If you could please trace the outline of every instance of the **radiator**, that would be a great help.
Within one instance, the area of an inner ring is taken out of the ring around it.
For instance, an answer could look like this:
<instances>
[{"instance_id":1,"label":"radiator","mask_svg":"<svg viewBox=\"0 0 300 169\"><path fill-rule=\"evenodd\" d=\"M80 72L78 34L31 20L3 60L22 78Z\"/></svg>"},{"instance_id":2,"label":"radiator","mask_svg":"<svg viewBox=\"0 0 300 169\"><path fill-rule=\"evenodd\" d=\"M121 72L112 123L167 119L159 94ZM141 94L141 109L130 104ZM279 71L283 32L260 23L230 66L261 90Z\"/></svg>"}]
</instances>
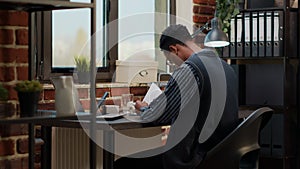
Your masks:
<instances>
[{"instance_id":1,"label":"radiator","mask_svg":"<svg viewBox=\"0 0 300 169\"><path fill-rule=\"evenodd\" d=\"M86 134L82 129L64 128L53 128L52 137L52 169L89 169L89 138ZM97 169L102 169L102 149L99 147L97 147Z\"/></svg>"},{"instance_id":2,"label":"radiator","mask_svg":"<svg viewBox=\"0 0 300 169\"><path fill-rule=\"evenodd\" d=\"M52 137L52 169L89 169L89 138L85 132L81 129L73 128L53 128ZM115 150L124 154L129 153L134 153L140 150L145 150L158 147L163 145L163 142L161 138L147 142L142 142L145 144L140 144L132 143L132 145L121 146L125 144L119 142L118 136L115 136L115 141L116 145ZM159 126L154 128L135 129L129 130L125 130L121 133L128 135L136 137L145 137L157 134L162 134L162 130ZM97 145L97 169L102 169L102 149ZM96 135L102 135L101 130ZM116 155L116 160L118 157ZM129 147L133 146L133 148Z\"/></svg>"}]
</instances>

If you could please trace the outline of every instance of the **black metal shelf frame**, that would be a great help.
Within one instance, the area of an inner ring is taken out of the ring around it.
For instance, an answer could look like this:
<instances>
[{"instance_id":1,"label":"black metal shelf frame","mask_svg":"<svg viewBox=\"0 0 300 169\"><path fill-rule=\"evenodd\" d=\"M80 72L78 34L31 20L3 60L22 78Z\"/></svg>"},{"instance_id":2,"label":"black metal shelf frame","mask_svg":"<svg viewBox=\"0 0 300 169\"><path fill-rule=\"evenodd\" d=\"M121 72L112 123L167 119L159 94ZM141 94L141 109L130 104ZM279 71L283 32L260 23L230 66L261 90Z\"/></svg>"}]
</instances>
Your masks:
<instances>
[{"instance_id":1,"label":"black metal shelf frame","mask_svg":"<svg viewBox=\"0 0 300 169\"><path fill-rule=\"evenodd\" d=\"M28 48L29 58L29 67L35 67L34 62L36 58L35 53L36 34L35 29L38 29L33 22L37 12L42 11L47 11L65 9L86 8L90 8L92 12L92 19L95 20L96 19L93 14L97 11L95 10L96 4L95 0L93 0L89 3L84 3L72 2L65 0L0 0L0 10L15 10L24 11L28 12L29 42ZM17 123L28 123L29 141L29 150L28 169L34 169L34 146L35 142L34 133L35 125L38 124L34 121L39 120L43 121L44 120L52 120L56 121L62 119L59 117L52 117L51 115L48 117L31 117L16 119L1 119L0 122L4 124ZM95 89L96 85L95 83L95 79L90 79L92 80L90 86L91 89L90 92L91 100L91 116L95 118L90 118L92 130L95 123L96 110L92 108L96 107L95 98ZM51 168L51 161L47 161L51 156L51 151L42 151L42 168L45 169ZM94 77L95 71L92 67L95 67L95 60L94 49L92 47L91 51L91 77ZM96 159L96 155L94 151L90 151L90 169L96 169L95 163ZM96 26L94 21L91 27L91 35L96 31ZM33 79L34 73L29 69L29 79ZM51 141L51 136L47 134L44 138L48 140L47 142ZM42 127L42 131L47 131L51 129L51 127ZM91 139L91 149L95 148L95 144ZM51 148L48 142L45 146ZM92 44L93 47L96 44Z\"/></svg>"},{"instance_id":2,"label":"black metal shelf frame","mask_svg":"<svg viewBox=\"0 0 300 169\"><path fill-rule=\"evenodd\" d=\"M268 166L260 166L267 169L271 168L286 169L300 168L300 136L299 132L300 128L300 62L299 50L300 48L299 39L300 9L289 7L290 0L284 0L284 7L278 8L244 9L239 12L241 13L231 20L231 28L228 33L230 44L228 47L223 48L220 57L230 63L237 73L239 80L239 100L240 110L252 110L264 106L272 107L276 112L276 119L272 125L276 128L273 132L277 133L280 140L276 143L271 141L270 148L276 150L270 152L276 152L274 156L272 154L263 157L268 157ZM275 121L278 121L278 117L282 123L276 125ZM258 98L253 97L255 92ZM277 127L282 127L279 131ZM269 96L265 97L266 92ZM281 164L275 166L272 164ZM263 102L265 98L267 102Z\"/></svg>"},{"instance_id":3,"label":"black metal shelf frame","mask_svg":"<svg viewBox=\"0 0 300 169\"><path fill-rule=\"evenodd\" d=\"M82 8L93 8L95 4L91 3L85 3L73 2L61 0L0 0L0 10L19 10L31 12L38 11L56 10L63 9Z\"/></svg>"}]
</instances>

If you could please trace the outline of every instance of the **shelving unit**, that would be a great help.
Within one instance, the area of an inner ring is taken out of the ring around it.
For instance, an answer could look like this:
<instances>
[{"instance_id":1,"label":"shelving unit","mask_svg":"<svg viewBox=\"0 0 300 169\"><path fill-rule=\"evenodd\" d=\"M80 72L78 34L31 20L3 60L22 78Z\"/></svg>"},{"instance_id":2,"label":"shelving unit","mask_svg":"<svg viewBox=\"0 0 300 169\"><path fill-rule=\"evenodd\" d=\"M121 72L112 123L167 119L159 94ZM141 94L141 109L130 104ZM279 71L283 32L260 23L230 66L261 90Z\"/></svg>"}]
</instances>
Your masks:
<instances>
[{"instance_id":1,"label":"shelving unit","mask_svg":"<svg viewBox=\"0 0 300 169\"><path fill-rule=\"evenodd\" d=\"M31 11L29 12L38 11L55 10L62 9L83 8L93 8L95 4L91 3L82 3L74 2L59 0L0 0L0 9L5 10L14 10Z\"/></svg>"},{"instance_id":2,"label":"shelving unit","mask_svg":"<svg viewBox=\"0 0 300 169\"><path fill-rule=\"evenodd\" d=\"M35 29L38 29L35 24L32 23L35 13L41 11L48 11L64 9L86 8L90 8L92 12L91 17L94 17L95 9L96 5L94 0L89 3L84 3L72 2L65 0L0 0L0 10L12 10L25 11L29 13L28 17L29 17L28 29L29 35L29 43L28 47L29 55L29 66L30 68L35 65L34 61L36 60L35 52L34 51L36 42L35 33ZM52 117L38 117L36 118L22 118L14 120L8 120L0 119L1 123L12 123L17 122L28 123L29 137L29 152L28 169L34 169L34 132L35 120L42 119L47 119L60 120L60 118ZM96 107L95 90L95 79L91 78L90 89L91 87L90 94L91 98L91 108ZM95 58L94 52L92 47L91 52L91 77L94 77L95 73ZM92 126L95 122L96 110L92 108L91 113L92 117L91 124ZM48 152L43 152L43 160L47 160L51 155L51 151L46 151ZM51 162L49 161L43 162L48 166L42 166L42 168L51 168ZM96 31L95 24L92 24L91 29L91 36ZM33 73L29 68L29 79L33 79ZM95 162L91 162L90 168L96 169ZM94 150L90 155L91 157L96 158ZM90 145L95 148L95 143ZM48 128L41 130L50 130ZM45 136L50 138L51 136ZM47 140L52 140L48 138Z\"/></svg>"},{"instance_id":3,"label":"shelving unit","mask_svg":"<svg viewBox=\"0 0 300 169\"><path fill-rule=\"evenodd\" d=\"M259 107L268 106L274 109L275 113L267 126L262 130L260 141L261 147L259 168L268 169L294 169L300 167L300 162L299 155L300 151L299 144L300 140L299 123L299 93L299 76L300 72L299 41L299 9L289 7L290 1L285 0L283 7L254 9L247 9L241 10L240 14L232 20L232 28L229 34L229 38L231 42L230 46L222 50L222 58L230 62L236 71L239 79L239 101L240 109L255 109Z\"/></svg>"}]
</instances>

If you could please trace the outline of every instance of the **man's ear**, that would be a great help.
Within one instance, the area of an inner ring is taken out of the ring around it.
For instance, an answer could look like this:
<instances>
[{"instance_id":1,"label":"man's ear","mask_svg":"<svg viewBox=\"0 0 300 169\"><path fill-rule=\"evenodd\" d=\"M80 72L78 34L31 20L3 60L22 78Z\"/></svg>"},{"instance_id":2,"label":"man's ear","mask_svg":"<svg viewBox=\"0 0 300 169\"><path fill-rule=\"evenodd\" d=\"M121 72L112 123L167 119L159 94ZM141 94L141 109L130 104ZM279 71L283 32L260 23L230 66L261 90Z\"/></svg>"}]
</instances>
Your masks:
<instances>
[{"instance_id":1,"label":"man's ear","mask_svg":"<svg viewBox=\"0 0 300 169\"><path fill-rule=\"evenodd\" d=\"M175 45L171 45L169 46L170 52L176 53L177 55L177 50L178 50L176 46Z\"/></svg>"}]
</instances>

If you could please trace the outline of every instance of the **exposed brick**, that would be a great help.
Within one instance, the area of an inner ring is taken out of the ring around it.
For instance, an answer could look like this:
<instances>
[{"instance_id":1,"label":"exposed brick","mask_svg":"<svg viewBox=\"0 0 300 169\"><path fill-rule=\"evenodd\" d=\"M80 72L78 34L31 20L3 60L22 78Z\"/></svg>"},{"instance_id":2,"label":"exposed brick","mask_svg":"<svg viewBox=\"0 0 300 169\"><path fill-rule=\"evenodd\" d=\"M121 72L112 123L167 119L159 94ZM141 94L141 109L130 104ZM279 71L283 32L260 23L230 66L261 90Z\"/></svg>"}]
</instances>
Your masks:
<instances>
[{"instance_id":1,"label":"exposed brick","mask_svg":"<svg viewBox=\"0 0 300 169\"><path fill-rule=\"evenodd\" d=\"M28 139L18 139L17 142L17 152L21 154L29 153L28 152Z\"/></svg>"},{"instance_id":2,"label":"exposed brick","mask_svg":"<svg viewBox=\"0 0 300 169\"><path fill-rule=\"evenodd\" d=\"M13 85L9 85L5 87L8 89L9 94L9 98L7 99L12 100L17 100L18 99L17 92L15 90Z\"/></svg>"},{"instance_id":3,"label":"exposed brick","mask_svg":"<svg viewBox=\"0 0 300 169\"><path fill-rule=\"evenodd\" d=\"M197 14L204 14L213 15L215 11L214 8L207 6L194 6L193 8L193 12Z\"/></svg>"},{"instance_id":4,"label":"exposed brick","mask_svg":"<svg viewBox=\"0 0 300 169\"><path fill-rule=\"evenodd\" d=\"M206 5L210 3L210 1L216 1L214 0L193 0L193 3L198 4Z\"/></svg>"},{"instance_id":5,"label":"exposed brick","mask_svg":"<svg viewBox=\"0 0 300 169\"><path fill-rule=\"evenodd\" d=\"M7 82L15 80L15 75L14 68L12 67L0 67L0 81L5 81Z\"/></svg>"},{"instance_id":6,"label":"exposed brick","mask_svg":"<svg viewBox=\"0 0 300 169\"><path fill-rule=\"evenodd\" d=\"M138 96L145 95L147 93L148 87L130 87L130 93L134 94L134 96Z\"/></svg>"},{"instance_id":7,"label":"exposed brick","mask_svg":"<svg viewBox=\"0 0 300 169\"><path fill-rule=\"evenodd\" d=\"M103 96L105 92L110 92L110 89L108 88L97 88L96 91L96 97L102 97Z\"/></svg>"},{"instance_id":8,"label":"exposed brick","mask_svg":"<svg viewBox=\"0 0 300 169\"><path fill-rule=\"evenodd\" d=\"M17 142L17 152L21 154L29 153L28 152L28 139L18 139ZM41 146L45 143L40 139L35 139L35 152L40 152L41 150Z\"/></svg>"},{"instance_id":9,"label":"exposed brick","mask_svg":"<svg viewBox=\"0 0 300 169\"><path fill-rule=\"evenodd\" d=\"M41 154L42 153L35 153L35 157L34 162L35 160L35 164L34 168L36 169L40 169L40 168L39 164L36 164L41 162L41 157L42 159ZM37 166L36 167L36 165L37 165Z\"/></svg>"},{"instance_id":10,"label":"exposed brick","mask_svg":"<svg viewBox=\"0 0 300 169\"><path fill-rule=\"evenodd\" d=\"M113 105L114 104L113 100L109 99L106 99L105 101L105 105Z\"/></svg>"},{"instance_id":11,"label":"exposed brick","mask_svg":"<svg viewBox=\"0 0 300 169\"><path fill-rule=\"evenodd\" d=\"M3 169L11 169L11 161L13 160L8 160L4 159L6 160L0 160L0 168Z\"/></svg>"},{"instance_id":12,"label":"exposed brick","mask_svg":"<svg viewBox=\"0 0 300 169\"><path fill-rule=\"evenodd\" d=\"M90 110L90 100L80 100L80 104L81 103L84 110Z\"/></svg>"},{"instance_id":13,"label":"exposed brick","mask_svg":"<svg viewBox=\"0 0 300 169\"><path fill-rule=\"evenodd\" d=\"M208 17L205 16L195 15L193 17L193 22L198 23L206 23L208 21Z\"/></svg>"},{"instance_id":14,"label":"exposed brick","mask_svg":"<svg viewBox=\"0 0 300 169\"><path fill-rule=\"evenodd\" d=\"M89 89L85 88L80 88L82 89L78 89L78 95L80 99L84 99L88 98L89 94Z\"/></svg>"},{"instance_id":15,"label":"exposed brick","mask_svg":"<svg viewBox=\"0 0 300 169\"><path fill-rule=\"evenodd\" d=\"M15 61L16 61L16 56L12 54L12 51L16 49L8 48L4 48L0 47L0 62L5 63L11 63Z\"/></svg>"},{"instance_id":16,"label":"exposed brick","mask_svg":"<svg viewBox=\"0 0 300 169\"><path fill-rule=\"evenodd\" d=\"M16 158L8 160L4 159L6 160L0 160L0 168L3 169L28 169L28 158L26 157L24 158Z\"/></svg>"},{"instance_id":17,"label":"exposed brick","mask_svg":"<svg viewBox=\"0 0 300 169\"><path fill-rule=\"evenodd\" d=\"M23 67L19 67L15 68L17 69L17 80L28 80L28 66L21 66Z\"/></svg>"},{"instance_id":18,"label":"exposed brick","mask_svg":"<svg viewBox=\"0 0 300 169\"><path fill-rule=\"evenodd\" d=\"M28 157L24 157L26 158L21 158L20 160L20 164L22 168L23 169L28 169ZM34 166L34 168L35 168L35 167Z\"/></svg>"},{"instance_id":19,"label":"exposed brick","mask_svg":"<svg viewBox=\"0 0 300 169\"><path fill-rule=\"evenodd\" d=\"M7 63L15 62L20 63L28 63L28 49L26 48L6 48L0 47L0 62Z\"/></svg>"},{"instance_id":20,"label":"exposed brick","mask_svg":"<svg viewBox=\"0 0 300 169\"><path fill-rule=\"evenodd\" d=\"M13 30L9 29L0 29L0 44L13 44L14 40L13 34Z\"/></svg>"},{"instance_id":21,"label":"exposed brick","mask_svg":"<svg viewBox=\"0 0 300 169\"><path fill-rule=\"evenodd\" d=\"M19 45L28 45L28 30L26 29L19 29L17 30L16 31L16 44Z\"/></svg>"},{"instance_id":22,"label":"exposed brick","mask_svg":"<svg viewBox=\"0 0 300 169\"><path fill-rule=\"evenodd\" d=\"M13 155L14 155L15 150L14 149L14 141L12 140L0 140L0 156Z\"/></svg>"},{"instance_id":23,"label":"exposed brick","mask_svg":"<svg viewBox=\"0 0 300 169\"><path fill-rule=\"evenodd\" d=\"M0 124L0 133L1 137L17 136L20 135L27 135L28 133L28 125L26 124L18 124L6 125L2 124L1 126Z\"/></svg>"},{"instance_id":24,"label":"exposed brick","mask_svg":"<svg viewBox=\"0 0 300 169\"><path fill-rule=\"evenodd\" d=\"M38 105L38 109L45 110L55 110L55 103L42 103Z\"/></svg>"},{"instance_id":25,"label":"exposed brick","mask_svg":"<svg viewBox=\"0 0 300 169\"><path fill-rule=\"evenodd\" d=\"M216 0L210 0L208 3L208 5L212 6L216 6Z\"/></svg>"},{"instance_id":26,"label":"exposed brick","mask_svg":"<svg viewBox=\"0 0 300 169\"><path fill-rule=\"evenodd\" d=\"M122 106L122 98L120 97L110 97L106 99L105 104L108 105L117 105Z\"/></svg>"},{"instance_id":27,"label":"exposed brick","mask_svg":"<svg viewBox=\"0 0 300 169\"><path fill-rule=\"evenodd\" d=\"M17 52L19 53L16 53L16 63L28 63L29 61L28 53L28 49L18 49Z\"/></svg>"},{"instance_id":28,"label":"exposed brick","mask_svg":"<svg viewBox=\"0 0 300 169\"><path fill-rule=\"evenodd\" d=\"M111 96L121 96L123 94L130 93L130 88L126 87L119 87L121 88L117 87L118 88L111 88L111 94L110 92Z\"/></svg>"},{"instance_id":29,"label":"exposed brick","mask_svg":"<svg viewBox=\"0 0 300 169\"><path fill-rule=\"evenodd\" d=\"M216 4L216 0L193 0L194 4L205 5L215 6Z\"/></svg>"},{"instance_id":30,"label":"exposed brick","mask_svg":"<svg viewBox=\"0 0 300 169\"><path fill-rule=\"evenodd\" d=\"M201 6L195 5L193 7L193 13L199 14L200 12Z\"/></svg>"},{"instance_id":31,"label":"exposed brick","mask_svg":"<svg viewBox=\"0 0 300 169\"><path fill-rule=\"evenodd\" d=\"M44 91L44 100L55 100L55 91L56 90L52 89L47 90L49 89L45 90Z\"/></svg>"},{"instance_id":32,"label":"exposed brick","mask_svg":"<svg viewBox=\"0 0 300 169\"><path fill-rule=\"evenodd\" d=\"M16 111L15 106L14 104L10 103L0 103L0 118L6 117L10 117L13 116Z\"/></svg>"},{"instance_id":33,"label":"exposed brick","mask_svg":"<svg viewBox=\"0 0 300 169\"><path fill-rule=\"evenodd\" d=\"M1 17L0 21L0 25L5 26L28 26L28 13L23 11L6 11L2 10L4 11L0 11L0 17Z\"/></svg>"}]
</instances>

